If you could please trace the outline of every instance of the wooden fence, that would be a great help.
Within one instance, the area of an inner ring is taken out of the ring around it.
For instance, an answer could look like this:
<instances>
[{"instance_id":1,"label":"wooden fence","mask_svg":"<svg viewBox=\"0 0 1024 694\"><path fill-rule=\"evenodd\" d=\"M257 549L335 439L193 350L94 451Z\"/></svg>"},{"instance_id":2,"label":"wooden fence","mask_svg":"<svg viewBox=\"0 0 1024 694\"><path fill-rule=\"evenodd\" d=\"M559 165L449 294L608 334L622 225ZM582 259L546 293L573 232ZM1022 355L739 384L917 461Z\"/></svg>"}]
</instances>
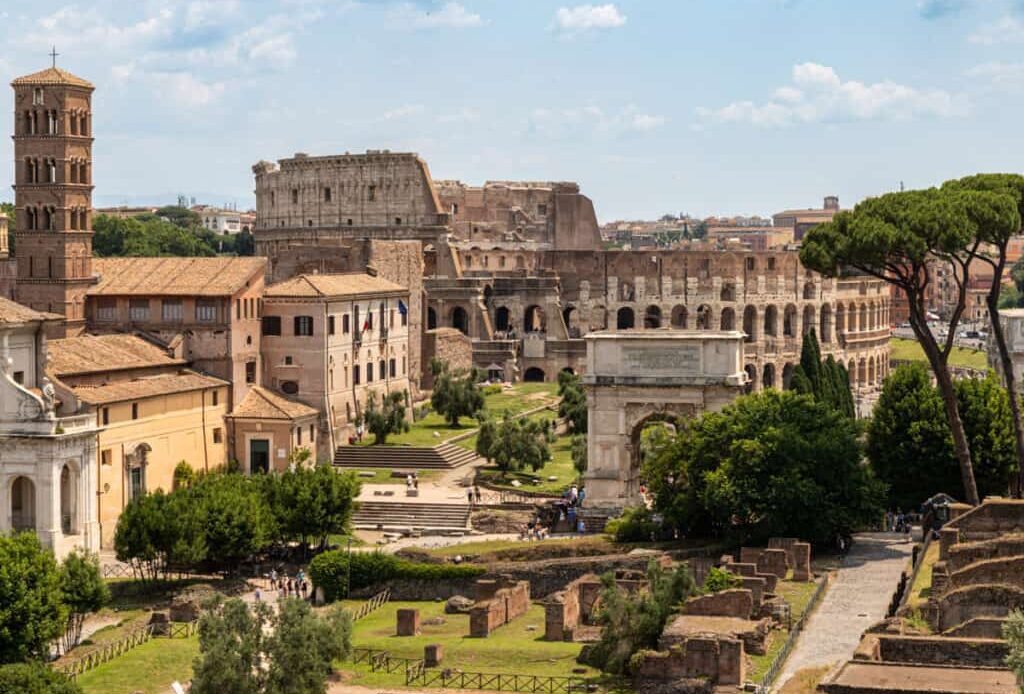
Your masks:
<instances>
[{"instance_id":1,"label":"wooden fence","mask_svg":"<svg viewBox=\"0 0 1024 694\"><path fill-rule=\"evenodd\" d=\"M352 617L353 621L357 621L361 619L379 608L390 601L390 589L386 588L359 606L356 610L352 611Z\"/></svg>"},{"instance_id":2,"label":"wooden fence","mask_svg":"<svg viewBox=\"0 0 1024 694\"><path fill-rule=\"evenodd\" d=\"M756 685L756 691L760 693L767 692L781 671L808 619L824 594L830 581L830 575L826 574L824 578L817 586L800 618L790 626L790 632L786 641L782 648L776 655L766 673Z\"/></svg>"},{"instance_id":3,"label":"wooden fence","mask_svg":"<svg viewBox=\"0 0 1024 694\"><path fill-rule=\"evenodd\" d=\"M194 622L148 624L131 630L119 639L103 644L79 657L54 665L54 669L59 670L73 680L82 674L117 657L154 638L186 638L196 634L198 622Z\"/></svg>"}]
</instances>

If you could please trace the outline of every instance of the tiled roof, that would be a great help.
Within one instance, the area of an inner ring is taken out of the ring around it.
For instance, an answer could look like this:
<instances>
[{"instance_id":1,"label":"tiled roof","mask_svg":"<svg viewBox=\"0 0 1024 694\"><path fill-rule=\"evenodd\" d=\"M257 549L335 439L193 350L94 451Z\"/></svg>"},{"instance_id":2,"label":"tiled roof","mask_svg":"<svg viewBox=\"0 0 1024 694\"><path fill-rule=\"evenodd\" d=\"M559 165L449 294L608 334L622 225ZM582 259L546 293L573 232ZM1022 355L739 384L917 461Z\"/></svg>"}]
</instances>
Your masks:
<instances>
[{"instance_id":1,"label":"tiled roof","mask_svg":"<svg viewBox=\"0 0 1024 694\"><path fill-rule=\"evenodd\" d=\"M17 78L12 81L12 86L29 85L72 85L91 89L95 86L88 81L59 68L52 67L24 76Z\"/></svg>"},{"instance_id":2,"label":"tiled roof","mask_svg":"<svg viewBox=\"0 0 1024 694\"><path fill-rule=\"evenodd\" d=\"M319 411L303 403L295 401L275 392L260 386L252 386L245 397L228 416L237 418L292 420L317 415Z\"/></svg>"},{"instance_id":3,"label":"tiled roof","mask_svg":"<svg viewBox=\"0 0 1024 694\"><path fill-rule=\"evenodd\" d=\"M18 303L4 297L0 296L0 324L7 324L22 323L31 321L54 320L62 319L62 316L50 313L40 312L29 307Z\"/></svg>"},{"instance_id":4,"label":"tiled roof","mask_svg":"<svg viewBox=\"0 0 1024 694\"><path fill-rule=\"evenodd\" d=\"M185 370L175 373L163 374L123 381L114 381L101 385L83 385L70 387L79 400L94 405L99 405L140 399L167 394L188 392L208 388L228 385L226 381Z\"/></svg>"},{"instance_id":5,"label":"tiled roof","mask_svg":"<svg viewBox=\"0 0 1024 694\"><path fill-rule=\"evenodd\" d=\"M371 294L385 292L399 292L408 291L405 287L385 279L362 273L349 273L347 274L307 274L299 275L279 283L268 286L265 292L265 297L333 297Z\"/></svg>"},{"instance_id":6,"label":"tiled roof","mask_svg":"<svg viewBox=\"0 0 1024 694\"><path fill-rule=\"evenodd\" d=\"M99 283L89 290L88 295L137 295L160 296L176 295L191 296L230 296L243 288L255 276L265 272L266 259L261 257L147 257L143 258L97 258L93 260L93 270L100 275Z\"/></svg>"},{"instance_id":7,"label":"tiled roof","mask_svg":"<svg viewBox=\"0 0 1024 694\"><path fill-rule=\"evenodd\" d=\"M184 365L185 361L170 356L161 348L134 335L124 334L86 335L48 341L50 360L48 371L58 377L71 375L151 367Z\"/></svg>"},{"instance_id":8,"label":"tiled roof","mask_svg":"<svg viewBox=\"0 0 1024 694\"><path fill-rule=\"evenodd\" d=\"M801 217L822 218L826 217L831 218L836 214L837 210L825 209L794 209L775 213L772 217L781 217L792 216Z\"/></svg>"}]
</instances>

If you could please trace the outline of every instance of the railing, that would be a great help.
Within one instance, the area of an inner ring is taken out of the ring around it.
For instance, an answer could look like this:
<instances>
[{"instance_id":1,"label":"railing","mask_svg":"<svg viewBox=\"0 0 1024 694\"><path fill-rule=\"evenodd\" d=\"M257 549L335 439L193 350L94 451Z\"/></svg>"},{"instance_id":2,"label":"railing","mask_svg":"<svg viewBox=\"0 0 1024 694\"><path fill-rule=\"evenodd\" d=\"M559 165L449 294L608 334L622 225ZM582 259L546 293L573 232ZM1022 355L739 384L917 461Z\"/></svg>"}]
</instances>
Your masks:
<instances>
[{"instance_id":1,"label":"railing","mask_svg":"<svg viewBox=\"0 0 1024 694\"><path fill-rule=\"evenodd\" d=\"M756 691L760 694L767 692L783 667L807 621L823 595L830 581L829 575L827 573L825 577L818 585L811 597L805 609L798 620L791 625L789 634L785 643L782 648L777 654L766 672L756 686Z\"/></svg>"},{"instance_id":2,"label":"railing","mask_svg":"<svg viewBox=\"0 0 1024 694\"><path fill-rule=\"evenodd\" d=\"M356 609L352 614L353 621L357 621L361 619L379 608L385 604L390 600L390 589L386 588L375 595Z\"/></svg>"},{"instance_id":3,"label":"railing","mask_svg":"<svg viewBox=\"0 0 1024 694\"><path fill-rule=\"evenodd\" d=\"M901 579L891 601L887 617L895 616L900 607L905 606L912 592L912 588L923 565L927 553L932 541L932 534L929 530L923 529L924 541L919 550L915 548L916 554L913 561L911 573L908 577L905 571L901 573Z\"/></svg>"},{"instance_id":4,"label":"railing","mask_svg":"<svg viewBox=\"0 0 1024 694\"><path fill-rule=\"evenodd\" d=\"M148 624L129 631L122 638L105 644L77 658L53 666L55 670L62 672L73 681L79 676L155 638L188 638L197 632L198 621L183 623Z\"/></svg>"},{"instance_id":5,"label":"railing","mask_svg":"<svg viewBox=\"0 0 1024 694\"><path fill-rule=\"evenodd\" d=\"M408 668L406 672L406 685L463 689L472 689L496 691L559 694L568 694L589 690L586 678L569 676L554 676L468 672L446 669Z\"/></svg>"}]
</instances>

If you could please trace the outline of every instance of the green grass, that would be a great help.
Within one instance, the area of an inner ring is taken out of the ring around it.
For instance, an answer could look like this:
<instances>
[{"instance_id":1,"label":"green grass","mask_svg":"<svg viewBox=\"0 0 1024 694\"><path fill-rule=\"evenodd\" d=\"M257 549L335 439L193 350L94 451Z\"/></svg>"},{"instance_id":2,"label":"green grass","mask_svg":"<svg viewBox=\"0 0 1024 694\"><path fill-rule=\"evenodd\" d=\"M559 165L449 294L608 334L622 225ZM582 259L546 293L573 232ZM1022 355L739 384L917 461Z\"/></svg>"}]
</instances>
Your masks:
<instances>
[{"instance_id":1,"label":"green grass","mask_svg":"<svg viewBox=\"0 0 1024 694\"><path fill-rule=\"evenodd\" d=\"M791 615L794 622L803 615L817 586L816 582L796 582L787 580L778 582L775 592L790 605ZM783 628L770 633L765 655L749 655L750 666L747 671L746 676L748 681L759 682L767 671L787 640L790 632L788 628Z\"/></svg>"},{"instance_id":2,"label":"green grass","mask_svg":"<svg viewBox=\"0 0 1024 694\"><path fill-rule=\"evenodd\" d=\"M542 553L553 548L574 547L584 554L613 553L622 550L603 536L579 536L581 537L552 538L541 541L505 540L495 540L471 542L421 550L425 553L436 557L471 556L480 560L501 559L498 555L506 553L527 554L533 552Z\"/></svg>"},{"instance_id":3,"label":"green grass","mask_svg":"<svg viewBox=\"0 0 1024 694\"><path fill-rule=\"evenodd\" d=\"M908 606L917 607L926 603L931 595L932 576L934 564L939 560L939 542L933 542L929 546L913 584L908 599Z\"/></svg>"},{"instance_id":4,"label":"green grass","mask_svg":"<svg viewBox=\"0 0 1024 694\"><path fill-rule=\"evenodd\" d=\"M949 357L949 365L954 366L971 368L983 371L989 369L986 354L982 351L958 347L954 347ZM916 340L893 337L890 341L891 349L891 359L898 360L927 362L923 349Z\"/></svg>"},{"instance_id":5,"label":"green grass","mask_svg":"<svg viewBox=\"0 0 1024 694\"><path fill-rule=\"evenodd\" d=\"M767 672L776 657L781 650L789 636L789 632L786 628L781 630L773 631L769 633L766 651L764 655L749 655L749 666L746 672L746 680L752 682L759 683L761 679Z\"/></svg>"},{"instance_id":6,"label":"green grass","mask_svg":"<svg viewBox=\"0 0 1024 694\"><path fill-rule=\"evenodd\" d=\"M571 435L559 436L551 446L551 460L543 467L536 471L528 470L512 471L503 477L497 468L481 468L478 473L478 480L485 482L490 486L511 491L521 490L559 496L577 480L577 474L572 462L571 447ZM539 415L554 417L553 412L544 412ZM512 480L518 480L521 486L517 488L512 484ZM548 480L549 475L558 478L552 482ZM475 447L475 436L472 441Z\"/></svg>"},{"instance_id":7,"label":"green grass","mask_svg":"<svg viewBox=\"0 0 1024 694\"><path fill-rule=\"evenodd\" d=\"M397 657L422 658L424 645L438 643L444 646L443 667L457 668L469 672L481 672L571 676L573 668L581 667L575 661L583 644L543 641L544 625L544 607L533 603L526 614L496 630L487 638L469 638L469 615L444 615L444 602L392 602L356 623L353 641L354 646L385 650ZM346 662L338 664L338 668L356 675L349 683L373 687L400 686L405 682L402 670L392 674L370 673L368 667ZM395 637L396 611L400 608L419 608L422 627L420 637ZM444 618L445 624L431 625L422 622L435 617ZM587 668L587 676L597 675L593 669Z\"/></svg>"},{"instance_id":8,"label":"green grass","mask_svg":"<svg viewBox=\"0 0 1024 694\"><path fill-rule=\"evenodd\" d=\"M186 638L155 638L80 676L78 680L85 694L131 694L138 691L147 694L163 694L170 690L171 682L178 681L184 683L192 678L192 662L199 652L198 636Z\"/></svg>"}]
</instances>

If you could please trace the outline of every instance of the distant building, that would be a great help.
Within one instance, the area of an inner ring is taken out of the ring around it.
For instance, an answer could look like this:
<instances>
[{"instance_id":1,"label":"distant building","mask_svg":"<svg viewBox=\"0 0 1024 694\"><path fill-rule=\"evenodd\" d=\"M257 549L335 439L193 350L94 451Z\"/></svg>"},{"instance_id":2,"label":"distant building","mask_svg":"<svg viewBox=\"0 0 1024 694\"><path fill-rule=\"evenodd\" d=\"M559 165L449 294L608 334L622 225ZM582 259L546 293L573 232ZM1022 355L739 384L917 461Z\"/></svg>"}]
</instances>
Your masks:
<instances>
[{"instance_id":1,"label":"distant building","mask_svg":"<svg viewBox=\"0 0 1024 694\"><path fill-rule=\"evenodd\" d=\"M824 200L823 209L799 209L783 211L773 215L773 223L775 227L787 227L792 229L794 240L798 242L802 240L807 231L822 223L830 221L840 209L838 196L827 196Z\"/></svg>"},{"instance_id":2,"label":"distant building","mask_svg":"<svg viewBox=\"0 0 1024 694\"><path fill-rule=\"evenodd\" d=\"M191 208L199 217L200 224L205 228L220 235L234 235L240 233L243 229L242 214L235 210L218 208L204 205L198 205Z\"/></svg>"},{"instance_id":3,"label":"distant building","mask_svg":"<svg viewBox=\"0 0 1024 694\"><path fill-rule=\"evenodd\" d=\"M706 239L722 247L734 239L744 247L754 251L763 251L780 248L794 242L793 229L788 227L760 226L708 226Z\"/></svg>"},{"instance_id":4,"label":"distant building","mask_svg":"<svg viewBox=\"0 0 1024 694\"><path fill-rule=\"evenodd\" d=\"M365 274L334 274L330 275L301 275L266 287L262 322L263 384L318 409L322 414L323 430L329 434L318 441L321 455L333 455L333 448L353 433L356 419L362 415L369 393L375 393L379 405L385 393L409 391L409 290L393 282Z\"/></svg>"},{"instance_id":5,"label":"distant building","mask_svg":"<svg viewBox=\"0 0 1024 694\"><path fill-rule=\"evenodd\" d=\"M1000 315L1004 336L1013 366L1015 381L1018 391L1024 391L1024 309L1000 309ZM998 374L1003 375L1002 365L997 346L991 337L987 343L988 359L990 365Z\"/></svg>"},{"instance_id":6,"label":"distant building","mask_svg":"<svg viewBox=\"0 0 1024 694\"><path fill-rule=\"evenodd\" d=\"M244 398L227 417L232 458L240 463L244 471L250 474L274 470L280 472L287 469L292 452L307 447L315 456L319 443L319 423L320 413L318 409L261 386L252 386Z\"/></svg>"},{"instance_id":7,"label":"distant building","mask_svg":"<svg viewBox=\"0 0 1024 694\"><path fill-rule=\"evenodd\" d=\"M155 214L159 208L154 206L114 206L116 207L96 208L95 213L121 219L126 219Z\"/></svg>"}]
</instances>

